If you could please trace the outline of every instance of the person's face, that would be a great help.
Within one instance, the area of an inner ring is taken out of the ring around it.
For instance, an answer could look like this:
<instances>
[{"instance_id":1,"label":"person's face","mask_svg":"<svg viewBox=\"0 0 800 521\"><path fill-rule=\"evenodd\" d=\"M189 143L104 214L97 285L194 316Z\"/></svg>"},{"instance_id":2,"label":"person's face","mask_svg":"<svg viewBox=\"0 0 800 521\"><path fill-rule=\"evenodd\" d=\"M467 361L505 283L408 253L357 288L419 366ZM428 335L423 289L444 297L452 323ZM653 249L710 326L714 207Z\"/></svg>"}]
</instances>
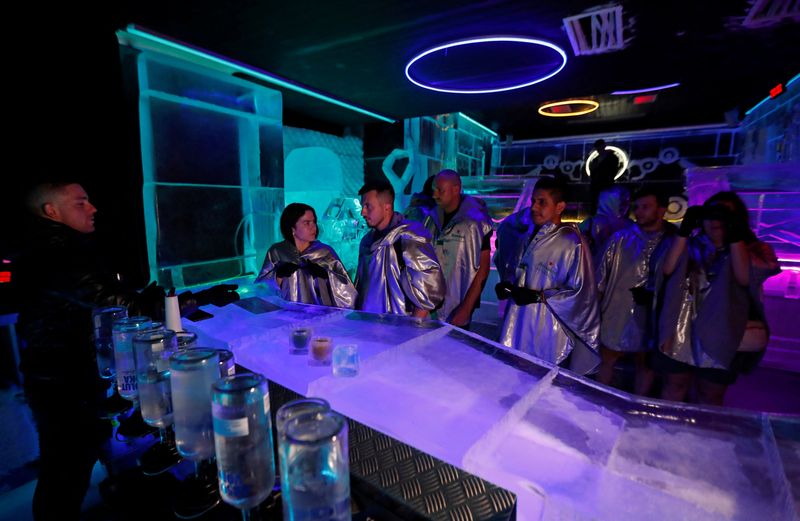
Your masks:
<instances>
[{"instance_id":1,"label":"person's face","mask_svg":"<svg viewBox=\"0 0 800 521\"><path fill-rule=\"evenodd\" d=\"M703 228L704 232L715 245L724 244L725 234L725 228L722 221L711 219L703 219Z\"/></svg>"},{"instance_id":2,"label":"person's face","mask_svg":"<svg viewBox=\"0 0 800 521\"><path fill-rule=\"evenodd\" d=\"M636 221L641 227L646 228L654 226L664 218L666 208L659 207L656 196L648 195L635 200L632 207L634 216Z\"/></svg>"},{"instance_id":3,"label":"person's face","mask_svg":"<svg viewBox=\"0 0 800 521\"><path fill-rule=\"evenodd\" d=\"M313 211L307 210L297 221L292 229L294 238L298 241L309 242L316 240L318 232L316 218Z\"/></svg>"},{"instance_id":4,"label":"person's face","mask_svg":"<svg viewBox=\"0 0 800 521\"><path fill-rule=\"evenodd\" d=\"M460 193L460 187L451 180L437 176L434 183L433 197L438 206L448 211L457 207Z\"/></svg>"},{"instance_id":5,"label":"person's face","mask_svg":"<svg viewBox=\"0 0 800 521\"><path fill-rule=\"evenodd\" d=\"M47 217L53 220L61 223L81 233L89 233L94 232L95 228L94 221L94 214L98 211L89 201L88 195L82 187L78 184L70 184L57 192L52 201L45 203L44 208L44 212Z\"/></svg>"},{"instance_id":6,"label":"person's face","mask_svg":"<svg viewBox=\"0 0 800 521\"><path fill-rule=\"evenodd\" d=\"M361 201L362 205L361 215L365 220L367 225L371 228L378 228L382 225L388 224L388 220L391 220L392 209L392 205L381 200L378 195L377 191L373 190L362 195Z\"/></svg>"},{"instance_id":7,"label":"person's face","mask_svg":"<svg viewBox=\"0 0 800 521\"><path fill-rule=\"evenodd\" d=\"M717 246L724 244L726 232L726 227L723 221L713 218L703 220L703 231L711 240ZM730 213L732 217L734 210L734 204L728 201L720 201L709 208L714 209L716 205L723 207Z\"/></svg>"},{"instance_id":8,"label":"person's face","mask_svg":"<svg viewBox=\"0 0 800 521\"><path fill-rule=\"evenodd\" d=\"M533 222L537 226L541 226L549 222L560 223L560 216L567 204L564 201L556 203L549 190L538 189L533 192L531 200L531 213Z\"/></svg>"}]
</instances>

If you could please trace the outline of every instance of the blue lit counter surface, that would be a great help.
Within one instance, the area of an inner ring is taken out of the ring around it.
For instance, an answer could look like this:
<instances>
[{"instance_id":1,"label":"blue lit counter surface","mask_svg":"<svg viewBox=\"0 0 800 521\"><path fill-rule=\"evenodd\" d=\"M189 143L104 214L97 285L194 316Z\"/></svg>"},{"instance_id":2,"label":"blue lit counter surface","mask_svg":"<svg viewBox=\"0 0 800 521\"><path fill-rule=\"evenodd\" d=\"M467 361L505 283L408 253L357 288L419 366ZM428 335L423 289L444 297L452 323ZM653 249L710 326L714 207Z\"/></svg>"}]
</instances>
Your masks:
<instances>
[{"instance_id":1,"label":"blue lit counter surface","mask_svg":"<svg viewBox=\"0 0 800 521\"><path fill-rule=\"evenodd\" d=\"M196 324L183 320L187 329L198 332L200 344L233 349L237 363L301 394L326 398L334 408L355 420L518 494L518 518L524 521L560 519L630 520L655 519L710 520L798 520L800 492L800 419L713 408L702 408L641 399L605 387L456 328L437 322L286 303L255 289L246 302L261 307L256 314L236 305L205 308L216 317ZM300 322L312 327L315 334L333 337L334 344L358 343L362 368L355 378L333 378L330 367L309 366L306 356L290 354L291 325ZM264 312L262 301L279 309Z\"/></svg>"}]
</instances>

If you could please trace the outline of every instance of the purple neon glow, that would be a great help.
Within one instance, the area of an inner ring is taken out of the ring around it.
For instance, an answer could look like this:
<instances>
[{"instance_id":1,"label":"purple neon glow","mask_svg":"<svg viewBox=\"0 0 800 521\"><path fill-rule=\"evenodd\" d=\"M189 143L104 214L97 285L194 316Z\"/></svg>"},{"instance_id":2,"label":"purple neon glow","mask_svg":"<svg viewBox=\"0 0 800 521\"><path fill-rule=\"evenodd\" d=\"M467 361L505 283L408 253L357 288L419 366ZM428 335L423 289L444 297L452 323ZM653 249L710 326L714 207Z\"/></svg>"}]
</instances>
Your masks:
<instances>
[{"instance_id":1,"label":"purple neon glow","mask_svg":"<svg viewBox=\"0 0 800 521\"><path fill-rule=\"evenodd\" d=\"M614 91L610 94L615 95L629 95L645 93L658 91L673 88L680 85L679 81L675 83L673 83L660 86L639 89L633 90L628 90Z\"/></svg>"},{"instance_id":2,"label":"purple neon glow","mask_svg":"<svg viewBox=\"0 0 800 521\"><path fill-rule=\"evenodd\" d=\"M405 67L405 74L409 81L420 87L440 92L462 94L480 94L507 91L527 87L551 78L563 69L567 61L566 53L559 47L547 41L519 36L486 36L447 43L427 50L412 58ZM523 53L517 49L522 45L526 47ZM493 46L487 50L486 44ZM447 78L448 72L453 77Z\"/></svg>"}]
</instances>

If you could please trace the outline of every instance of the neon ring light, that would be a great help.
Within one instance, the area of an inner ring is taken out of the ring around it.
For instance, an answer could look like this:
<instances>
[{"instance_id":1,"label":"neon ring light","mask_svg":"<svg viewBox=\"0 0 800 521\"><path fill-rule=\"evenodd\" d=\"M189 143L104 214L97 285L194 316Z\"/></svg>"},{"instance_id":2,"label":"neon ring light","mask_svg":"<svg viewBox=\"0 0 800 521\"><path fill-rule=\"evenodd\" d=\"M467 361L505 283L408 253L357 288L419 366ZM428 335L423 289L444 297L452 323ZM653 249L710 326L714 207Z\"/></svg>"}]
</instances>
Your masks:
<instances>
[{"instance_id":1,"label":"neon ring light","mask_svg":"<svg viewBox=\"0 0 800 521\"><path fill-rule=\"evenodd\" d=\"M558 74L564 67L567 61L567 55L561 48L552 43L539 39L515 36L487 36L456 41L437 46L422 52L410 60L405 68L405 74L408 80L419 87L440 92L460 94L480 94L507 91L527 87L546 80ZM456 88L440 86L436 83L420 78L419 68L422 64L421 60L434 54L454 48L492 43L517 43L535 46L551 51L553 56L558 58L554 62L545 64L534 64L539 68L544 68L548 70L538 72L535 77L520 78L506 85L463 87ZM416 64L417 72L413 70Z\"/></svg>"},{"instance_id":2,"label":"neon ring light","mask_svg":"<svg viewBox=\"0 0 800 521\"><path fill-rule=\"evenodd\" d=\"M612 152L620 159L620 168L613 179L615 180L622 176L627 168L629 163L627 154L621 149L617 147L608 145L604 147ZM590 164L599 154L597 150L593 150L586 159L586 172L589 177L591 177Z\"/></svg>"},{"instance_id":3,"label":"neon ring light","mask_svg":"<svg viewBox=\"0 0 800 521\"><path fill-rule=\"evenodd\" d=\"M584 115L592 112L598 109L599 103L596 101L588 99L575 99L542 104L538 109L538 113L544 116L551 117L570 117ZM548 111L545 109L551 109L555 107L573 106L573 105L585 107L577 110L571 110L568 112L562 112Z\"/></svg>"}]
</instances>

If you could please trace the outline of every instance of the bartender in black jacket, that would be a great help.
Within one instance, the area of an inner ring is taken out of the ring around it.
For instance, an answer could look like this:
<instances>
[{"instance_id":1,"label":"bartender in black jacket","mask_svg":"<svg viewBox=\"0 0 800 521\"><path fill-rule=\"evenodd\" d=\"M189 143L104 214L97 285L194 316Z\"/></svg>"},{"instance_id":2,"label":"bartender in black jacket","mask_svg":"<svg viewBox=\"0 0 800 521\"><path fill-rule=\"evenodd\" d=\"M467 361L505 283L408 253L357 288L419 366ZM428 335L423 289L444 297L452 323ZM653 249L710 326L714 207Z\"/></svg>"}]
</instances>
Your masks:
<instances>
[{"instance_id":1,"label":"bartender in black jacket","mask_svg":"<svg viewBox=\"0 0 800 521\"><path fill-rule=\"evenodd\" d=\"M97 415L104 396L104 386L99 378L92 338L91 313L94 307L117 305L128 307L130 313L139 313L155 317L163 313L163 290L153 284L141 293L123 286L105 262L94 239L94 218L97 211L82 186L73 182L48 182L37 185L28 194L27 205L34 215L24 238L25 246L20 257L17 279L20 302L19 333L23 344L21 368L25 379L25 395L33 412L39 436L40 462L39 478L33 500L33 512L35 520L77 519L101 445L110 434L110 424ZM210 302L223 303L238 299L234 286L218 286L194 295L188 292L180 296L185 310Z\"/></svg>"}]
</instances>

